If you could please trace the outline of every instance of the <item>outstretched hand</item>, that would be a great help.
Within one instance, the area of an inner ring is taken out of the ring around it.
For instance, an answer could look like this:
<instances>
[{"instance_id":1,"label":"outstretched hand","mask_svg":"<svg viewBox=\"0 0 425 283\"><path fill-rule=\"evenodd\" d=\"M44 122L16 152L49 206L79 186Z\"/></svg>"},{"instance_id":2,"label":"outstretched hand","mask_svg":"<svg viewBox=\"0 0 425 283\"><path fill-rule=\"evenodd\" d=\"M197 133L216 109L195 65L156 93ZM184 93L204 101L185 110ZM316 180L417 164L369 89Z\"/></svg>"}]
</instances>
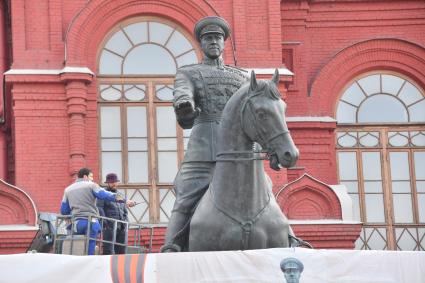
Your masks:
<instances>
[{"instance_id":1,"label":"outstretched hand","mask_svg":"<svg viewBox=\"0 0 425 283\"><path fill-rule=\"evenodd\" d=\"M136 202L132 200L127 200L126 203L127 208L128 207L132 207L136 205Z\"/></svg>"},{"instance_id":2,"label":"outstretched hand","mask_svg":"<svg viewBox=\"0 0 425 283\"><path fill-rule=\"evenodd\" d=\"M177 120L180 126L184 129L188 129L192 128L195 119L200 113L201 112L199 108L195 108L192 102L188 100L182 100L179 102L175 103L174 107L177 118Z\"/></svg>"}]
</instances>

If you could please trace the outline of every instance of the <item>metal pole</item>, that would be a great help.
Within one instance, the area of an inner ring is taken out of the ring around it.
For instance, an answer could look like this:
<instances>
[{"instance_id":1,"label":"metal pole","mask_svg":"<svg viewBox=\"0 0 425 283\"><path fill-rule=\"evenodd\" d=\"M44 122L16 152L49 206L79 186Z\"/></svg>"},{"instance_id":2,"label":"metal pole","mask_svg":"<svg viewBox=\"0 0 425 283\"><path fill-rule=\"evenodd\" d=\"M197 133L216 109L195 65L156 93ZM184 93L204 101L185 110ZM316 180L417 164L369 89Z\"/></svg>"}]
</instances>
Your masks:
<instances>
[{"instance_id":1,"label":"metal pole","mask_svg":"<svg viewBox=\"0 0 425 283\"><path fill-rule=\"evenodd\" d=\"M88 217L88 221L86 233L86 239L85 248L84 252L86 256L87 255L89 250L90 235L91 227L92 216L91 215Z\"/></svg>"},{"instance_id":2,"label":"metal pole","mask_svg":"<svg viewBox=\"0 0 425 283\"><path fill-rule=\"evenodd\" d=\"M113 219L114 223L113 221L114 225L113 223L113 230L112 245L112 249L113 253L115 253L115 249L116 237L117 224L117 220Z\"/></svg>"},{"instance_id":3,"label":"metal pole","mask_svg":"<svg viewBox=\"0 0 425 283\"><path fill-rule=\"evenodd\" d=\"M124 251L125 249L125 254L127 254L128 242L128 222L123 222L122 224L126 225L125 226L125 236L124 243L125 247Z\"/></svg>"}]
</instances>

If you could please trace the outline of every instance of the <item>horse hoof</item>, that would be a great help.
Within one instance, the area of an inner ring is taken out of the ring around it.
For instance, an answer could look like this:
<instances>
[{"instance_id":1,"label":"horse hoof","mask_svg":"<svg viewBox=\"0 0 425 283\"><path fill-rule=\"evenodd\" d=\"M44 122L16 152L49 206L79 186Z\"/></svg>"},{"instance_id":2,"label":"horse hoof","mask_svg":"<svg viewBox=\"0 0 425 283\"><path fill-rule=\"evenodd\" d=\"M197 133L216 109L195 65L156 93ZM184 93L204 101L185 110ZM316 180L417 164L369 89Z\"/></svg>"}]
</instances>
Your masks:
<instances>
[{"instance_id":1,"label":"horse hoof","mask_svg":"<svg viewBox=\"0 0 425 283\"><path fill-rule=\"evenodd\" d=\"M176 244L165 244L167 245L163 245L160 249L160 253L166 253L177 252L181 252L181 247Z\"/></svg>"}]
</instances>

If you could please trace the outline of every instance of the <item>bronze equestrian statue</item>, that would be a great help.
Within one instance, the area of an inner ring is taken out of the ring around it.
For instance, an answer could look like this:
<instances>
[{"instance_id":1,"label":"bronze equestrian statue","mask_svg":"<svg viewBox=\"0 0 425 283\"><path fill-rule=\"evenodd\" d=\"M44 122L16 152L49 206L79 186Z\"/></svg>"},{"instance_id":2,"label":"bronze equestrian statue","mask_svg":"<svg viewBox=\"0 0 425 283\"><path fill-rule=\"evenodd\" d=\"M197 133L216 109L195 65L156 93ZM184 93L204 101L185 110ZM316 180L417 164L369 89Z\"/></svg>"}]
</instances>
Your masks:
<instances>
[{"instance_id":1,"label":"bronze equestrian statue","mask_svg":"<svg viewBox=\"0 0 425 283\"><path fill-rule=\"evenodd\" d=\"M200 43L204 56L201 63L182 67L177 71L174 88L174 107L178 123L183 129L192 129L187 151L174 183L176 194L176 199L165 237L165 245L161 248L161 252L171 252L188 250L189 223L197 205L209 187L215 169L217 150L217 138L219 134L222 117L222 112L227 102L238 89L250 79L247 72L237 68L224 65L222 55L224 48L224 41L229 37L230 31L228 23L222 18L213 16L201 19L195 26L194 31L195 36Z\"/></svg>"}]
</instances>

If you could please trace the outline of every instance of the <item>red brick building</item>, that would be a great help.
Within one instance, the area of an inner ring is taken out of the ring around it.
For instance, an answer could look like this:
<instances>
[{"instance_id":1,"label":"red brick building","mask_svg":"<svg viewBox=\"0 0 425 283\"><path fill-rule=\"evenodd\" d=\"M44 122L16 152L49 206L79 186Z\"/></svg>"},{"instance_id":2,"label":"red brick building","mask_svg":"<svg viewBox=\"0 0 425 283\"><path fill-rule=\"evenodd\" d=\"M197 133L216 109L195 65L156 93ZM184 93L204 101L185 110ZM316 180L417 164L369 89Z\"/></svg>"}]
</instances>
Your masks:
<instances>
[{"instance_id":1,"label":"red brick building","mask_svg":"<svg viewBox=\"0 0 425 283\"><path fill-rule=\"evenodd\" d=\"M340 248L414 250L425 250L425 2L420 0L369 1L365 0L117 0L70 1L49 0L0 0L0 69L3 73L1 95L0 166L0 253L24 252L35 235L37 212L57 212L64 188L72 181L77 170L84 165L92 168L99 183L111 171L117 172L122 182L120 189L130 198L143 203L131 209L131 221L166 226L175 197L171 189L174 176L182 159L189 131L182 131L176 124L171 104L174 73L178 67L198 62L202 55L192 33L195 22L204 16L217 15L224 17L232 26L232 37L226 42L225 60L227 64L254 70L267 79L275 67L281 70L281 92L288 105L287 113L290 130L301 154L297 167L278 174L270 171L279 204L290 219L297 235L319 248ZM158 246L163 238L164 228L157 230L156 239Z\"/></svg>"}]
</instances>

